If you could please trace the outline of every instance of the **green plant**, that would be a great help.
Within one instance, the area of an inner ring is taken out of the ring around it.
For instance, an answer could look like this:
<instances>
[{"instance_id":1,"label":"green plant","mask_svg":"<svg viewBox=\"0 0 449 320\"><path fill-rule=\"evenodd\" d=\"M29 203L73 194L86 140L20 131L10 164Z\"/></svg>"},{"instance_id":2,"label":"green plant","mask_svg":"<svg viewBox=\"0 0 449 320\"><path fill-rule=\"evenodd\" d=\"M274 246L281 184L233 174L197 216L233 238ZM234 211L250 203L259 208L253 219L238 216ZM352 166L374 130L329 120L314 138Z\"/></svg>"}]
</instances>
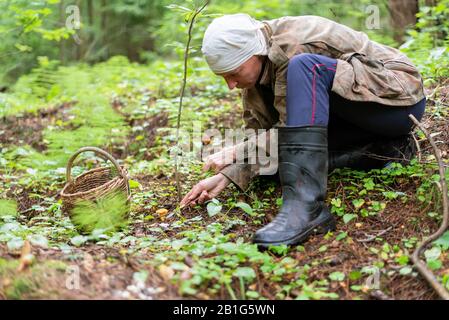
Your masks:
<instances>
[{"instance_id":1,"label":"green plant","mask_svg":"<svg viewBox=\"0 0 449 320\"><path fill-rule=\"evenodd\" d=\"M70 214L73 222L80 230L80 231L90 233L96 229L100 229L106 232L113 232L124 227L128 224L127 214L129 209L128 207L126 194L120 192L107 195L94 201L81 200L76 203Z\"/></svg>"},{"instance_id":2,"label":"green plant","mask_svg":"<svg viewBox=\"0 0 449 320\"><path fill-rule=\"evenodd\" d=\"M12 200L8 200L0 199L0 217L5 216L16 216L17 214L17 205L16 201Z\"/></svg>"}]
</instances>

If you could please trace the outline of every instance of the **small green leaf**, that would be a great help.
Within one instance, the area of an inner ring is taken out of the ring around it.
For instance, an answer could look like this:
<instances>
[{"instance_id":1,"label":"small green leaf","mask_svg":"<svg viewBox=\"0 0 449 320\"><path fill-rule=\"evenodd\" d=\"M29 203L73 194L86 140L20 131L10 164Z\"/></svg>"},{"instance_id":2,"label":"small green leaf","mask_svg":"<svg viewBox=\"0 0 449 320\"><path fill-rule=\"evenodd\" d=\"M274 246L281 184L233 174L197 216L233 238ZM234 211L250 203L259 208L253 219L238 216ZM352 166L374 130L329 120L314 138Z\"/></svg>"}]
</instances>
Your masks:
<instances>
[{"instance_id":1,"label":"small green leaf","mask_svg":"<svg viewBox=\"0 0 449 320\"><path fill-rule=\"evenodd\" d=\"M32 245L39 246L43 248L47 248L48 246L48 242L47 238L41 235L31 235L33 236L29 236L28 239Z\"/></svg>"},{"instance_id":2,"label":"small green leaf","mask_svg":"<svg viewBox=\"0 0 449 320\"><path fill-rule=\"evenodd\" d=\"M349 279L354 281L360 279L362 277L362 273L360 271L356 270L355 271L351 271L349 274Z\"/></svg>"},{"instance_id":3,"label":"small green leaf","mask_svg":"<svg viewBox=\"0 0 449 320\"><path fill-rule=\"evenodd\" d=\"M249 290L249 291L246 292L246 296L249 298L257 299L260 296L258 292Z\"/></svg>"},{"instance_id":4,"label":"small green leaf","mask_svg":"<svg viewBox=\"0 0 449 320\"><path fill-rule=\"evenodd\" d=\"M329 276L329 278L333 281L343 281L345 278L345 274L343 272L335 271L337 272L332 272Z\"/></svg>"},{"instance_id":5,"label":"small green leaf","mask_svg":"<svg viewBox=\"0 0 449 320\"><path fill-rule=\"evenodd\" d=\"M342 202L340 198L333 198L331 201L331 205L339 208L340 207L341 207Z\"/></svg>"},{"instance_id":6,"label":"small green leaf","mask_svg":"<svg viewBox=\"0 0 449 320\"><path fill-rule=\"evenodd\" d=\"M352 202L355 208L358 209L362 207L364 205L365 201L364 199L355 199L357 200L353 200Z\"/></svg>"},{"instance_id":7,"label":"small green leaf","mask_svg":"<svg viewBox=\"0 0 449 320\"><path fill-rule=\"evenodd\" d=\"M242 202L239 202L235 204L235 207L241 208L244 212L251 216L255 215L254 214L254 210L251 207L251 206L246 203Z\"/></svg>"},{"instance_id":8,"label":"small green leaf","mask_svg":"<svg viewBox=\"0 0 449 320\"><path fill-rule=\"evenodd\" d=\"M375 184L372 179L373 178L368 178L363 180L365 181L364 187L368 190L373 190L375 186Z\"/></svg>"},{"instance_id":9,"label":"small green leaf","mask_svg":"<svg viewBox=\"0 0 449 320\"><path fill-rule=\"evenodd\" d=\"M130 179L129 182L130 189L141 189L141 184L137 181Z\"/></svg>"},{"instance_id":10,"label":"small green leaf","mask_svg":"<svg viewBox=\"0 0 449 320\"><path fill-rule=\"evenodd\" d=\"M351 290L356 291L361 291L362 287L361 285L353 285L349 288L351 288Z\"/></svg>"},{"instance_id":11,"label":"small green leaf","mask_svg":"<svg viewBox=\"0 0 449 320\"><path fill-rule=\"evenodd\" d=\"M70 239L71 243L76 246L80 246L85 243L88 239L86 236L79 235Z\"/></svg>"},{"instance_id":12,"label":"small green leaf","mask_svg":"<svg viewBox=\"0 0 449 320\"><path fill-rule=\"evenodd\" d=\"M327 246L324 245L322 246L318 249L319 252L323 252L327 251L328 247L327 249Z\"/></svg>"},{"instance_id":13,"label":"small green leaf","mask_svg":"<svg viewBox=\"0 0 449 320\"><path fill-rule=\"evenodd\" d=\"M442 266L442 261L438 259L434 259L436 260L428 260L427 262L427 266L432 270L437 270L441 268Z\"/></svg>"},{"instance_id":14,"label":"small green leaf","mask_svg":"<svg viewBox=\"0 0 449 320\"><path fill-rule=\"evenodd\" d=\"M209 216L211 217L217 214L222 211L222 206L220 203L217 199L212 199L207 205L207 211Z\"/></svg>"},{"instance_id":15,"label":"small green leaf","mask_svg":"<svg viewBox=\"0 0 449 320\"><path fill-rule=\"evenodd\" d=\"M12 200L6 200L0 199L0 217L3 216L17 216L17 205L16 201Z\"/></svg>"},{"instance_id":16,"label":"small green leaf","mask_svg":"<svg viewBox=\"0 0 449 320\"><path fill-rule=\"evenodd\" d=\"M7 246L9 251L14 251L22 248L23 244L24 244L24 240L21 238L16 237L7 242Z\"/></svg>"},{"instance_id":17,"label":"small green leaf","mask_svg":"<svg viewBox=\"0 0 449 320\"><path fill-rule=\"evenodd\" d=\"M357 215L355 214L346 214L343 216L343 220L345 224L349 223L349 222L357 217Z\"/></svg>"},{"instance_id":18,"label":"small green leaf","mask_svg":"<svg viewBox=\"0 0 449 320\"><path fill-rule=\"evenodd\" d=\"M170 268L172 268L174 270L180 271L184 271L189 269L187 265L181 262L174 262L170 264Z\"/></svg>"},{"instance_id":19,"label":"small green leaf","mask_svg":"<svg viewBox=\"0 0 449 320\"><path fill-rule=\"evenodd\" d=\"M275 245L277 246L271 245L269 246L269 250L278 255L283 255L287 254L288 250L288 246L284 244L280 245Z\"/></svg>"},{"instance_id":20,"label":"small green leaf","mask_svg":"<svg viewBox=\"0 0 449 320\"><path fill-rule=\"evenodd\" d=\"M395 259L397 263L398 262L401 265L406 265L409 261L409 257L406 255L402 255L400 256Z\"/></svg>"},{"instance_id":21,"label":"small green leaf","mask_svg":"<svg viewBox=\"0 0 449 320\"><path fill-rule=\"evenodd\" d=\"M437 245L442 246L440 247L444 250L448 250L449 248L449 231L446 231L441 237L434 242Z\"/></svg>"},{"instance_id":22,"label":"small green leaf","mask_svg":"<svg viewBox=\"0 0 449 320\"><path fill-rule=\"evenodd\" d=\"M145 284L146 281L148 276L148 271L146 270L140 270L142 271L135 272L133 275L133 280L137 283Z\"/></svg>"},{"instance_id":23,"label":"small green leaf","mask_svg":"<svg viewBox=\"0 0 449 320\"><path fill-rule=\"evenodd\" d=\"M407 275L411 273L412 272L412 268L410 266L406 266L402 268L401 268L399 272L402 275Z\"/></svg>"},{"instance_id":24,"label":"small green leaf","mask_svg":"<svg viewBox=\"0 0 449 320\"><path fill-rule=\"evenodd\" d=\"M253 269L249 267L240 267L236 269L233 274L234 276L239 278L241 277L245 279L253 279L257 276L256 275Z\"/></svg>"},{"instance_id":25,"label":"small green leaf","mask_svg":"<svg viewBox=\"0 0 449 320\"><path fill-rule=\"evenodd\" d=\"M347 233L345 232L340 232L340 234L336 236L336 240L339 241L340 241L346 238L347 237Z\"/></svg>"},{"instance_id":26,"label":"small green leaf","mask_svg":"<svg viewBox=\"0 0 449 320\"><path fill-rule=\"evenodd\" d=\"M425 251L424 254L426 258L427 261L431 260L435 260L439 258L441 254L441 249L438 247L432 247L432 248Z\"/></svg>"}]
</instances>

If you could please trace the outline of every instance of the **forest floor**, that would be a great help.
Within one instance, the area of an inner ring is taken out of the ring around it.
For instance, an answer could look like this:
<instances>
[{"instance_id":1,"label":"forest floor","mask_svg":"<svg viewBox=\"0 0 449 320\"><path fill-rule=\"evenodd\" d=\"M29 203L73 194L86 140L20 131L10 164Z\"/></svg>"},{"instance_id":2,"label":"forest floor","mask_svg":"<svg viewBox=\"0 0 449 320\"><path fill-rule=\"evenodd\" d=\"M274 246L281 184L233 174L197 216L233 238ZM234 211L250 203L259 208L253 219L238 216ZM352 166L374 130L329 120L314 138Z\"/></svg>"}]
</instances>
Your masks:
<instances>
[{"instance_id":1,"label":"forest floor","mask_svg":"<svg viewBox=\"0 0 449 320\"><path fill-rule=\"evenodd\" d=\"M130 167L133 195L130 224L126 230L112 234L79 235L64 211L58 194L64 185L63 176L34 178L30 170L10 170L2 174L3 197L17 200L19 214L15 218L4 216L0 228L0 298L9 299L280 299L437 299L436 294L411 265L409 257L418 242L436 230L441 222L441 203L435 166L427 163L434 160L430 146L422 134L415 134L420 146L421 163L415 161L409 166L366 172L338 170L329 175L328 203L338 220L337 231L312 237L301 245L288 248L282 246L259 252L251 242L252 233L275 217L280 205L281 194L279 184L273 179L257 178L247 193L241 193L233 186L226 189L208 211L206 205L175 211L178 202L174 175L167 159L159 157L162 143L159 135L168 135L162 128L168 127L169 117L165 112L135 119L125 118L128 128L145 127L144 134L129 129L127 141L139 141L139 147L112 143L103 147ZM62 104L51 109L41 110L34 114L8 115L0 125L0 144L3 148L29 146L40 152L46 152L46 143L43 130L70 121L71 104ZM431 97L423 123L434 135L447 163L449 140L447 102L449 86L439 88L437 98ZM427 262L445 285L449 287L449 233L425 253ZM235 94L214 100L216 105L228 105L223 111L212 114L210 123L219 123L222 128L240 125L241 106ZM200 173L201 163L184 163L181 178L184 193L205 175ZM120 104L115 101L111 105L120 113ZM162 215L160 209L168 209Z\"/></svg>"}]
</instances>

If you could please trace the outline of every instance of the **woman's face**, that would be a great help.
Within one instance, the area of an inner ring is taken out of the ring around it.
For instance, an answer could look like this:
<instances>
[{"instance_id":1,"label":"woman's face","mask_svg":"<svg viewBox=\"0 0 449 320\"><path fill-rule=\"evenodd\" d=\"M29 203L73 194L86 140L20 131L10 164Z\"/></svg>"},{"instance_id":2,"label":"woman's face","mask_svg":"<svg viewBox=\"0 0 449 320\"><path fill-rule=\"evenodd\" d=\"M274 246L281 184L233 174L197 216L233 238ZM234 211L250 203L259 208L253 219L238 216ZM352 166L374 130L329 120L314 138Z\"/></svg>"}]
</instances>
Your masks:
<instances>
[{"instance_id":1,"label":"woman's face","mask_svg":"<svg viewBox=\"0 0 449 320\"><path fill-rule=\"evenodd\" d=\"M262 69L262 57L258 56L253 56L240 66L234 70L223 74L218 74L225 79L230 90L237 88L241 89L253 87L258 80Z\"/></svg>"}]
</instances>

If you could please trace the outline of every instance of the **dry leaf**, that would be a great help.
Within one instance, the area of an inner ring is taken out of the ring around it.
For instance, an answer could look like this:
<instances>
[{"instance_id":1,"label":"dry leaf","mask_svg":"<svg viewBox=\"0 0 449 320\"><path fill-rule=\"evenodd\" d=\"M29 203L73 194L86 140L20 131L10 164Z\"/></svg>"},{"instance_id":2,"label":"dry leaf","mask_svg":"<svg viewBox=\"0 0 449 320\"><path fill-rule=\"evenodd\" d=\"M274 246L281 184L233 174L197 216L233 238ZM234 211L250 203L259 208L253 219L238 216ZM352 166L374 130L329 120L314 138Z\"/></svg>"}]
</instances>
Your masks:
<instances>
[{"instance_id":1,"label":"dry leaf","mask_svg":"<svg viewBox=\"0 0 449 320\"><path fill-rule=\"evenodd\" d=\"M26 239L22 248L21 253L19 267L18 265L17 271L21 272L22 271L32 264L34 256L31 253L31 245L29 241L27 240Z\"/></svg>"},{"instance_id":2,"label":"dry leaf","mask_svg":"<svg viewBox=\"0 0 449 320\"><path fill-rule=\"evenodd\" d=\"M370 291L370 287L365 285L361 288L361 291L364 293L368 293Z\"/></svg>"},{"instance_id":3,"label":"dry leaf","mask_svg":"<svg viewBox=\"0 0 449 320\"><path fill-rule=\"evenodd\" d=\"M196 295L196 296L198 299L205 300L209 300L210 298L210 296L204 293L201 293L201 292Z\"/></svg>"},{"instance_id":4,"label":"dry leaf","mask_svg":"<svg viewBox=\"0 0 449 320\"><path fill-rule=\"evenodd\" d=\"M158 269L159 271L159 272L165 281L168 281L172 279L174 275L174 271L172 268L165 265L160 265Z\"/></svg>"},{"instance_id":5,"label":"dry leaf","mask_svg":"<svg viewBox=\"0 0 449 320\"><path fill-rule=\"evenodd\" d=\"M168 212L168 210L166 209L158 209L156 212L156 213L162 221L164 221L166 216L167 216Z\"/></svg>"}]
</instances>

